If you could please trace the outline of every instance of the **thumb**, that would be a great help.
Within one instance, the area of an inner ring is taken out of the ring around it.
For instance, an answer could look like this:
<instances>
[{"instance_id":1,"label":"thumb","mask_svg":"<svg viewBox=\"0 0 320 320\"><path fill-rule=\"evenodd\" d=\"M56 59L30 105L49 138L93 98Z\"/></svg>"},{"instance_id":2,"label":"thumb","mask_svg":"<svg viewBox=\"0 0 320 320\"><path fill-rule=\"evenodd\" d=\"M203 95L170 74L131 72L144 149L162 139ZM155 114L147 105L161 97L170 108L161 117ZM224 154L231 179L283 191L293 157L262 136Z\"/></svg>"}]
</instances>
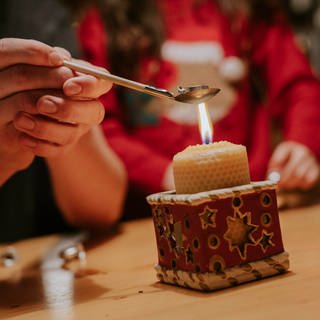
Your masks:
<instances>
[{"instance_id":1,"label":"thumb","mask_svg":"<svg viewBox=\"0 0 320 320\"><path fill-rule=\"evenodd\" d=\"M4 38L0 40L0 69L8 67L12 65L19 64L28 64L40 66L58 66L62 65L63 59L68 58L67 54L60 49L56 49L49 46L41 42L33 40L22 39L12 38Z\"/></svg>"},{"instance_id":2,"label":"thumb","mask_svg":"<svg viewBox=\"0 0 320 320\"><path fill-rule=\"evenodd\" d=\"M282 143L277 146L272 155L269 161L268 168L268 172L275 171L281 171L281 170L286 164L290 157L291 152L291 148L290 143Z\"/></svg>"}]
</instances>

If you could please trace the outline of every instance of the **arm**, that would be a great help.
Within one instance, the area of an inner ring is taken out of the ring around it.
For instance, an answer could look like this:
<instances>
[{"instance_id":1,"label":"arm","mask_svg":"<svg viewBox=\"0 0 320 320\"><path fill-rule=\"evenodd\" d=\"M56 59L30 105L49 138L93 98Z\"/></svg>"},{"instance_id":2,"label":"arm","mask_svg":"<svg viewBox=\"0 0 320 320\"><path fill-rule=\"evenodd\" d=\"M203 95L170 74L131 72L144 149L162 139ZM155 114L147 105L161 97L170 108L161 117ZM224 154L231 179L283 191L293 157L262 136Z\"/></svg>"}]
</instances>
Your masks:
<instances>
[{"instance_id":1,"label":"arm","mask_svg":"<svg viewBox=\"0 0 320 320\"><path fill-rule=\"evenodd\" d=\"M276 148L269 162L269 171L278 171L281 176L279 187L285 189L299 188L306 189L310 188L317 182L319 175L320 141L318 130L320 123L320 110L319 106L320 96L320 84L313 74L307 60L297 45L291 31L285 23L281 22L263 31L258 29L254 43L256 48L254 59L257 65L260 66L265 79L268 91L268 103L273 116L281 121L284 139ZM261 38L261 32L266 36Z\"/></svg>"},{"instance_id":2,"label":"arm","mask_svg":"<svg viewBox=\"0 0 320 320\"><path fill-rule=\"evenodd\" d=\"M46 158L52 179L53 187L57 203L67 220L74 225L89 228L104 228L116 222L120 215L126 187L126 179L123 167L121 163L102 138L98 125L104 117L104 108L98 97L110 89L111 83L88 75L77 74L63 82L62 93L42 95L38 100L34 111L26 115L33 124L31 128L21 127L20 118L16 121L16 125L24 134L23 140L25 147L36 155Z\"/></svg>"},{"instance_id":3,"label":"arm","mask_svg":"<svg viewBox=\"0 0 320 320\"><path fill-rule=\"evenodd\" d=\"M104 108L97 98L111 88L111 82L100 81L93 77L75 73L69 69L61 66L63 59L70 59L69 53L62 49L55 49L36 41L17 39L1 39L0 46L0 181L1 185L16 172L29 166L35 156L41 156L47 159L51 170L56 195L58 203L66 217L74 224L87 226L89 222L96 227L108 225L116 220L119 214L125 187L125 178L121 164L104 142L102 143L96 126L101 122L104 116ZM77 182L83 182L83 173L87 167L93 167L93 163L98 164L92 173L92 184L80 183L77 187L76 192L67 191L61 178L64 174L69 182L68 187L75 187ZM107 196L110 201L108 208L105 203L106 193L101 192L92 195L91 187L94 182L102 191L109 184L116 189L117 194L113 197ZM79 193L87 197L78 197L78 205L74 205L75 194ZM78 163L70 175L68 172L71 168L71 161ZM88 201L89 195L92 196L92 202ZM78 180L71 182L71 177Z\"/></svg>"},{"instance_id":4,"label":"arm","mask_svg":"<svg viewBox=\"0 0 320 320\"><path fill-rule=\"evenodd\" d=\"M94 127L80 139L78 143L71 148L65 154L47 160L51 176L56 199L59 206L65 214L66 219L73 225L89 228L98 226L103 227L109 226L119 219L124 199L126 183L126 177L123 165L106 143L99 127Z\"/></svg>"}]
</instances>

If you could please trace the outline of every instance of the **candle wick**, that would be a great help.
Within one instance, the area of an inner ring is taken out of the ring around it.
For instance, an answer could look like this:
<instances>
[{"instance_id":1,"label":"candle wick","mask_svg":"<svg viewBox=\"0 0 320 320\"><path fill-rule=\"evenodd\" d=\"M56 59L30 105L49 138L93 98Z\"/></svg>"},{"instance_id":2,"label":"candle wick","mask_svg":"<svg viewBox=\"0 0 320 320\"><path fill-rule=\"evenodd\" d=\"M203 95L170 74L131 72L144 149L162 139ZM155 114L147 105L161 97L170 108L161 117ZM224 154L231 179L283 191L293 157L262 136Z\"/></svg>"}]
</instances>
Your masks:
<instances>
[{"instance_id":1,"label":"candle wick","mask_svg":"<svg viewBox=\"0 0 320 320\"><path fill-rule=\"evenodd\" d=\"M212 143L212 140L210 136L208 135L206 135L203 140L203 142L202 140L203 144L208 144Z\"/></svg>"}]
</instances>

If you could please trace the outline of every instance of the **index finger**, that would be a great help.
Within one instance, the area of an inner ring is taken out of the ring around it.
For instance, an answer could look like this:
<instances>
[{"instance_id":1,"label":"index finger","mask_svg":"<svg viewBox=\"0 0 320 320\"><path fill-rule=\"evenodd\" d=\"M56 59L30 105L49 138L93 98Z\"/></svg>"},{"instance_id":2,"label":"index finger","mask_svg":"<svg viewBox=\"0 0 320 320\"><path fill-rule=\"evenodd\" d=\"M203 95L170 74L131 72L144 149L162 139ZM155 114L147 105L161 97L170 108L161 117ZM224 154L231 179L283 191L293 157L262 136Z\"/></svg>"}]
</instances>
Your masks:
<instances>
[{"instance_id":1,"label":"index finger","mask_svg":"<svg viewBox=\"0 0 320 320\"><path fill-rule=\"evenodd\" d=\"M92 99L98 98L110 90L112 86L112 82L103 79L99 79L93 76L89 75L79 75L79 76L71 78L66 81L63 86L64 93L68 96L80 97L89 98L94 98ZM78 88L78 91L72 91L76 89L74 88Z\"/></svg>"},{"instance_id":2,"label":"index finger","mask_svg":"<svg viewBox=\"0 0 320 320\"><path fill-rule=\"evenodd\" d=\"M51 47L41 42L35 40L31 40L14 38L2 38L0 41L0 69L2 69L12 65L19 64L29 64L41 66L61 66L64 59L71 59L68 55L62 51Z\"/></svg>"}]
</instances>

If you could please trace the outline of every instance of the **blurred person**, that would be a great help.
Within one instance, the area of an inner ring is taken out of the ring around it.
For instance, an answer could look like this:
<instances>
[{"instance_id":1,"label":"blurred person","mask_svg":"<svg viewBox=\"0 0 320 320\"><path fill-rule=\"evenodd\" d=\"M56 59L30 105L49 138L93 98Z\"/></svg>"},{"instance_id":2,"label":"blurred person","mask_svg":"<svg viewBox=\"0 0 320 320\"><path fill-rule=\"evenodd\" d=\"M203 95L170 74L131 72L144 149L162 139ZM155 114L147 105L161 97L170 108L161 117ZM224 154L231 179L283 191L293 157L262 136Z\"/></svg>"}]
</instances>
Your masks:
<instances>
[{"instance_id":1,"label":"blurred person","mask_svg":"<svg viewBox=\"0 0 320 320\"><path fill-rule=\"evenodd\" d=\"M70 46L73 55L78 56L76 41L66 11L56 1L2 1L1 5L2 9L0 49L0 242L6 242L53 232L61 232L75 228L96 229L105 229L114 224L120 217L126 184L126 176L122 163L105 141L99 126L104 117L104 108L98 98L109 90L112 83L74 72L61 65L64 59L70 59L71 55L68 51L54 46ZM28 38L46 40L51 46ZM32 17L25 15L26 9L34 11ZM11 35L19 38L3 38Z\"/></svg>"},{"instance_id":2,"label":"blurred person","mask_svg":"<svg viewBox=\"0 0 320 320\"><path fill-rule=\"evenodd\" d=\"M252 181L265 179L271 171L280 173L279 188L283 190L301 189L305 190L313 187L319 178L320 139L318 133L320 121L320 87L306 58L296 43L293 33L281 11L281 4L274 1L161 0L157 1L123 1L97 0L94 8L90 9L80 25L79 34L86 58L92 63L107 68L114 74L159 87L174 91L177 86L205 84L222 89L221 93L207 103L214 125L214 141L226 140L247 146ZM150 193L173 189L172 157L187 146L201 143L197 122L196 107L156 98L124 88L116 87L102 99L110 116L103 122L103 129L112 147L124 161L128 173L130 184L126 213L128 217L146 214L147 206L141 207L145 202L143 198ZM270 134L280 128L281 134L276 141Z\"/></svg>"}]
</instances>

